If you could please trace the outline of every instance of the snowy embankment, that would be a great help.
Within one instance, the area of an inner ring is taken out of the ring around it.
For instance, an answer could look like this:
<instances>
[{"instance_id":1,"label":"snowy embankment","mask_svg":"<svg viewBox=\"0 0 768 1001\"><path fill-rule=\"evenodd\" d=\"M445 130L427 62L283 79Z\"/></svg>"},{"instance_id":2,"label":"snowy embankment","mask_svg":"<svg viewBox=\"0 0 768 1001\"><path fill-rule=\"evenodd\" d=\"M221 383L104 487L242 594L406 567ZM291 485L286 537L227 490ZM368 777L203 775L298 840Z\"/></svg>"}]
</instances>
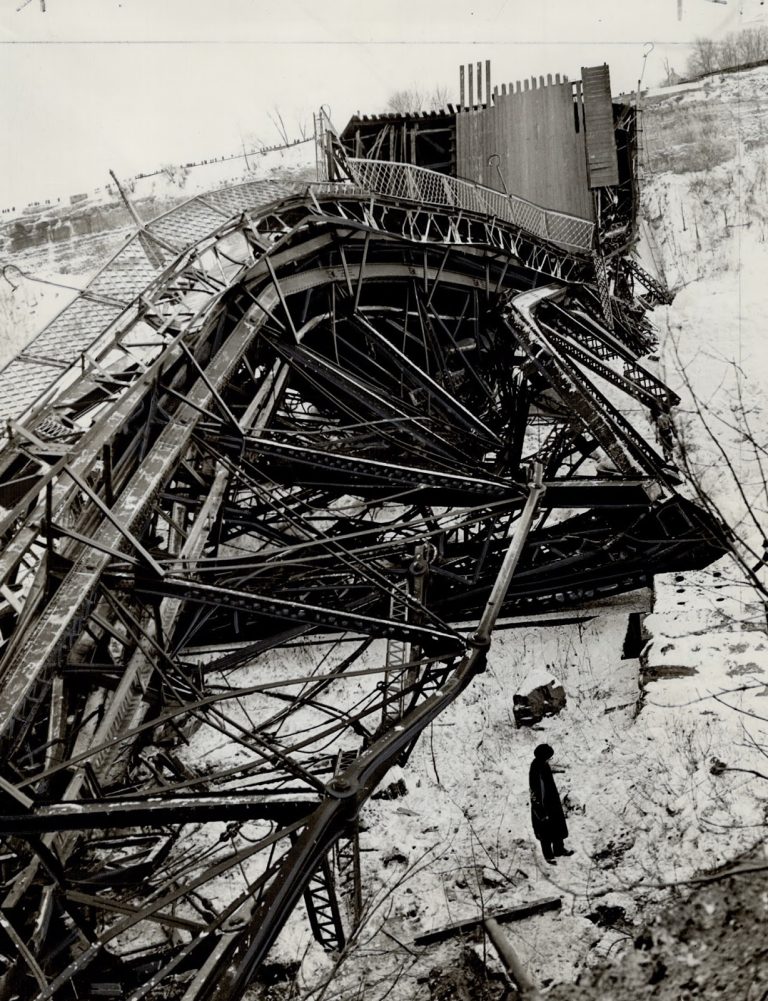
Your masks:
<instances>
[{"instance_id":1,"label":"snowy embankment","mask_svg":"<svg viewBox=\"0 0 768 1001\"><path fill-rule=\"evenodd\" d=\"M700 498L713 505L736 533L744 566L726 558L706 571L681 578L657 577L654 613L645 623L651 639L645 658L650 675L686 674L688 680L658 680L647 686L647 705L683 703L681 720L701 711L721 736L722 753L707 747L707 728L701 729L701 757L718 758L728 767L765 771L763 750L768 729L768 643L764 596L743 570L757 565L757 579L768 584L768 575L760 563L768 530L768 420L768 350L766 312L768 253L768 69L760 68L710 82L706 88L652 104L646 117L647 172L643 188L646 244L669 286L679 290L673 306L655 311L665 380L683 398L677 416L680 464L689 470ZM728 839L728 825L743 824L755 842L765 833L768 782L746 772L725 772L722 777L734 816L719 818Z\"/></svg>"},{"instance_id":2,"label":"snowy embankment","mask_svg":"<svg viewBox=\"0 0 768 1001\"><path fill-rule=\"evenodd\" d=\"M165 167L154 173L127 180L123 185L134 199L156 198L161 200L181 196L188 198L228 185L306 171L315 166L315 149L313 140L308 140L284 148L263 153L249 153L247 157L239 156L211 160L188 167L177 165Z\"/></svg>"},{"instance_id":3,"label":"snowy embankment","mask_svg":"<svg viewBox=\"0 0 768 1001\"><path fill-rule=\"evenodd\" d=\"M644 620L648 641L642 654L643 702L628 733L632 742L644 731L652 743L657 772L644 754L632 765L646 796L635 803L651 820L654 837L644 842L658 882L684 881L746 851L747 876L690 884L695 893L684 903L669 897L654 923L650 896L634 894L645 931L634 928L615 954L618 963L583 977L577 989L557 988L552 995L562 1001L650 996L675 1001L685 998L759 998L768 987L763 937L765 911L765 833L768 820L768 638L764 594L744 570L754 567L759 582L768 583L761 561L768 527L768 461L766 308L768 264L768 70L763 68L710 80L684 90L659 92L649 100L644 122L646 155L643 184L644 252L649 270L656 270L677 293L673 306L655 312L663 377L683 399L676 416L679 461L694 481L693 494L720 513L738 538L741 562L726 558L700 573L656 577L652 614Z\"/></svg>"},{"instance_id":4,"label":"snowy embankment","mask_svg":"<svg viewBox=\"0 0 768 1001\"><path fill-rule=\"evenodd\" d=\"M654 698L639 711L639 659L624 655L629 613L647 610L650 595L642 593L611 601L573 624L505 629L495 635L487 670L420 740L405 769L392 771L387 782L405 781L406 795L371 802L363 812L361 840L366 921L358 941L336 970L332 996L351 997L365 984L365 998L480 997L459 990L464 940L455 939L424 948L414 946L415 937L428 930L553 895L562 896L562 909L506 927L516 948L540 984L573 983L583 970L615 955L669 898L668 886L726 862L755 843L754 826L764 820L753 799L742 795L740 778L711 772L711 759L725 760L732 748L733 734L706 700L683 709L665 706L695 697L691 677L653 683ZM527 773L534 746L545 741L556 748L557 781L566 805L573 857L546 866L531 833ZM301 997L313 998L336 963L314 943L302 913L295 913L272 956L288 965L304 959L298 976ZM532 729L515 727L513 695L529 678L542 672L556 676L568 692L565 711ZM491 947L486 947L485 963L500 972ZM473 938L470 946L482 955L482 942ZM456 993L437 994L438 985Z\"/></svg>"}]
</instances>

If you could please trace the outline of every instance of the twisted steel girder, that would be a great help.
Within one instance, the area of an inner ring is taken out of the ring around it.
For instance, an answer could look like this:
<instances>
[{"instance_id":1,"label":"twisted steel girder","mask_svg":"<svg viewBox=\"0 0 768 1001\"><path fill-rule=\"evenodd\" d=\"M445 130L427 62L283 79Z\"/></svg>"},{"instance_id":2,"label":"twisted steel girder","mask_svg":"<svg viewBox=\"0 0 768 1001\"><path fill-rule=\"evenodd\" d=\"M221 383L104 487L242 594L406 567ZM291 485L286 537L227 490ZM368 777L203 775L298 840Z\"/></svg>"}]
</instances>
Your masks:
<instances>
[{"instance_id":1,"label":"twisted steel girder","mask_svg":"<svg viewBox=\"0 0 768 1001\"><path fill-rule=\"evenodd\" d=\"M4 650L0 664L1 830L6 836L1 907L13 956L0 982L0 997L61 998L96 996L204 999L239 998L299 901L321 869L387 771L482 668L496 618L569 606L646 584L653 572L705 565L721 553L717 524L679 494L664 443L650 445L656 416L672 404L671 393L637 363L638 330L601 324L593 263L493 218L329 187L239 215L185 252L148 285L92 360L20 426L0 459ZM647 416L641 429L621 415L625 400Z\"/></svg>"}]
</instances>

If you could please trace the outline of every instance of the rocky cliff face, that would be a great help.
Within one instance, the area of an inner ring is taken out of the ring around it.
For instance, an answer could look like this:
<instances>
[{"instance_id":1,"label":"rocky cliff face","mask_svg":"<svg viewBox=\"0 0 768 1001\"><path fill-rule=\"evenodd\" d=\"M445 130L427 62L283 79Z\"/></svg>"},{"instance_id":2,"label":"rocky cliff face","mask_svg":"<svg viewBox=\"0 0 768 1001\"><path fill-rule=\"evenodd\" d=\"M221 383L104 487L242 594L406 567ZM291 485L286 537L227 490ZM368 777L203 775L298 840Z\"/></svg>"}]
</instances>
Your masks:
<instances>
[{"instance_id":1,"label":"rocky cliff face","mask_svg":"<svg viewBox=\"0 0 768 1001\"><path fill-rule=\"evenodd\" d=\"M32 249L40 248L50 243L62 243L79 237L103 234L131 225L132 219L128 209L120 202L115 202L73 206L72 208L19 218L8 224L0 237L0 250L7 255L13 255ZM150 219L184 200L187 196L181 194L178 198L163 199L149 198L140 200L136 206L142 218Z\"/></svg>"}]
</instances>

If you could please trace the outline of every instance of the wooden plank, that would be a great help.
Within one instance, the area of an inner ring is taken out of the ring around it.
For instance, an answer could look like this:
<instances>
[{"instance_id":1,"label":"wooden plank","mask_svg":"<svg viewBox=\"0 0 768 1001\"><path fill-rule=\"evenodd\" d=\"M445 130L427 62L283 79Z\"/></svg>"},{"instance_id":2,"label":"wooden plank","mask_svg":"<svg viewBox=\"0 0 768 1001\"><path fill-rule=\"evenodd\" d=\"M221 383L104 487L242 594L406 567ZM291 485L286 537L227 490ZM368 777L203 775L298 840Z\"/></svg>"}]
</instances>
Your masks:
<instances>
[{"instance_id":1,"label":"wooden plank","mask_svg":"<svg viewBox=\"0 0 768 1001\"><path fill-rule=\"evenodd\" d=\"M605 65L594 67L582 68L582 76L584 111L586 130L586 158L588 169L588 182L590 188L618 185L619 181L616 140L614 127L609 68Z\"/></svg>"},{"instance_id":2,"label":"wooden plank","mask_svg":"<svg viewBox=\"0 0 768 1001\"><path fill-rule=\"evenodd\" d=\"M442 941L454 936L468 933L475 930L482 925L483 921L490 918L498 922L504 922L521 920L538 914L561 909L562 904L561 897L547 897L490 914L476 916L470 919L463 920L423 934L413 939L413 945L427 945Z\"/></svg>"},{"instance_id":3,"label":"wooden plank","mask_svg":"<svg viewBox=\"0 0 768 1001\"><path fill-rule=\"evenodd\" d=\"M496 94L493 106L471 111L457 119L457 174L497 190L504 190L498 175L503 177L508 192L547 208L569 213L591 220L595 217L587 176L584 128L576 130L572 84L565 82L550 82L551 76L547 80L534 78L526 81L526 90L520 84ZM487 162L494 153L499 154L499 172Z\"/></svg>"}]
</instances>

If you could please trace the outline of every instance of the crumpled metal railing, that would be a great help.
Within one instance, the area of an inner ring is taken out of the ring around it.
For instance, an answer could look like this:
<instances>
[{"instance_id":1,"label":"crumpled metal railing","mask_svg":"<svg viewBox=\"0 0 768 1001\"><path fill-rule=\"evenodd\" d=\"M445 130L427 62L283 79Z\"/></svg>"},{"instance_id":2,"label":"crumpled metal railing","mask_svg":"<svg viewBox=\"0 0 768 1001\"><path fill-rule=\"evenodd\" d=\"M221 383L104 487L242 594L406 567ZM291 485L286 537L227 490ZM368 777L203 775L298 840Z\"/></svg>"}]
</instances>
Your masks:
<instances>
[{"instance_id":1,"label":"crumpled metal railing","mask_svg":"<svg viewBox=\"0 0 768 1001\"><path fill-rule=\"evenodd\" d=\"M453 207L491 216L516 226L530 234L571 249L588 251L593 247L595 224L587 219L543 208L515 195L508 195L477 183L452 177L429 169L409 164L385 161L350 158L345 161L354 184L372 192L422 203Z\"/></svg>"},{"instance_id":2,"label":"crumpled metal railing","mask_svg":"<svg viewBox=\"0 0 768 1001\"><path fill-rule=\"evenodd\" d=\"M19 355L0 368L0 422L18 419L43 397L98 338L104 335L172 256L203 237L240 212L301 190L304 182L289 179L284 181L262 180L229 185L221 189L193 197L146 224L142 234L133 234L78 295L33 338ZM523 231L574 251L590 250L595 226L587 220L545 209L517 197L416 166L391 162L347 159L354 186L364 192L374 192L419 203L452 207L490 216L518 227ZM344 182L323 182L312 186L316 192L336 193L350 186Z\"/></svg>"}]
</instances>

